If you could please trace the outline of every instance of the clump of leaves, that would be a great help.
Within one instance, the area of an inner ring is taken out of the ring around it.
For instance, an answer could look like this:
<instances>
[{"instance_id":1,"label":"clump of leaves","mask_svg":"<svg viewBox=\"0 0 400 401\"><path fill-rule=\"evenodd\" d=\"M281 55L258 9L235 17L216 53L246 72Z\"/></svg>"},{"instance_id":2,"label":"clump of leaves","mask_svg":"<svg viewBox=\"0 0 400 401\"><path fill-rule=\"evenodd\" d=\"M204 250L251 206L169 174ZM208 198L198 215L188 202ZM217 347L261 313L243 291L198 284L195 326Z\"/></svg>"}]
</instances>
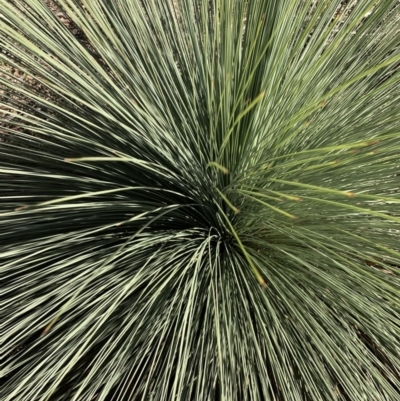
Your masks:
<instances>
[{"instance_id":1,"label":"clump of leaves","mask_svg":"<svg viewBox=\"0 0 400 401\"><path fill-rule=\"evenodd\" d=\"M399 168L400 142L399 1L223 0L56 0L50 5L42 0L0 0L0 41L3 69L0 159L0 277L2 381L0 396L3 401L66 400L394 400L400 397L400 225Z\"/></svg>"}]
</instances>

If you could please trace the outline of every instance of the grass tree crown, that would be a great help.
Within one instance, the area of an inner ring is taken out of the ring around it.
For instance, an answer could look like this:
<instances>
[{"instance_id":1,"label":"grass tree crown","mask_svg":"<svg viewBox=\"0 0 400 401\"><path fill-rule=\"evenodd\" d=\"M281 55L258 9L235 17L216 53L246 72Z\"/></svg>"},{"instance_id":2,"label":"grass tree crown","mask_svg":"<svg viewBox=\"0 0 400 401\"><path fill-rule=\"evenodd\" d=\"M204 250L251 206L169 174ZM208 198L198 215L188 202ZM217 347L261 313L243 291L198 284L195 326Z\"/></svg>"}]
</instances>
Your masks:
<instances>
[{"instance_id":1,"label":"grass tree crown","mask_svg":"<svg viewBox=\"0 0 400 401\"><path fill-rule=\"evenodd\" d=\"M400 200L399 193L400 107L400 10L398 1L230 0L0 0L0 307L1 335L0 399L5 401L184 400L259 401L400 400Z\"/></svg>"}]
</instances>

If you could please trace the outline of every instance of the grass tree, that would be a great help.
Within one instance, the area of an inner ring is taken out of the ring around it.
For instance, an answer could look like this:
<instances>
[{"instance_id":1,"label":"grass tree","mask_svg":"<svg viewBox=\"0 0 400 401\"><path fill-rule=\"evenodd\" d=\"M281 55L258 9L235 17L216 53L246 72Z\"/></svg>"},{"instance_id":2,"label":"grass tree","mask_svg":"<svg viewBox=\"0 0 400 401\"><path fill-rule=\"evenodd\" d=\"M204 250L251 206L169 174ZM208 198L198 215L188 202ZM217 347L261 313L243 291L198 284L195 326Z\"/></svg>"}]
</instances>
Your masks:
<instances>
[{"instance_id":1,"label":"grass tree","mask_svg":"<svg viewBox=\"0 0 400 401\"><path fill-rule=\"evenodd\" d=\"M183 400L375 401L400 399L400 68L400 6L398 0L323 1L293 0L0 0L1 95L0 174L0 241L1 401Z\"/></svg>"}]
</instances>

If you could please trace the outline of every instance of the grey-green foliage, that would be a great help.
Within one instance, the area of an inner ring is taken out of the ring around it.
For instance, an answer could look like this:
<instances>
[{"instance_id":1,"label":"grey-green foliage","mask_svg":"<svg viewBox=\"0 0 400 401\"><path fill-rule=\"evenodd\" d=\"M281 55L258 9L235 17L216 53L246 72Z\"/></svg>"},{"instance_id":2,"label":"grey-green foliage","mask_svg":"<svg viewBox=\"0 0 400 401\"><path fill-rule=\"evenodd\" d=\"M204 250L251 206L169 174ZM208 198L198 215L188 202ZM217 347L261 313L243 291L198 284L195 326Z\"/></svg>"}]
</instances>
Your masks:
<instances>
[{"instance_id":1,"label":"grey-green foliage","mask_svg":"<svg viewBox=\"0 0 400 401\"><path fill-rule=\"evenodd\" d=\"M400 399L400 199L399 195L400 141L400 42L399 1L390 0L329 1L293 0L56 0L51 8L42 0L0 0L1 97L0 190L0 296L2 401L181 400L375 401ZM53 10L65 13L61 21Z\"/></svg>"}]
</instances>

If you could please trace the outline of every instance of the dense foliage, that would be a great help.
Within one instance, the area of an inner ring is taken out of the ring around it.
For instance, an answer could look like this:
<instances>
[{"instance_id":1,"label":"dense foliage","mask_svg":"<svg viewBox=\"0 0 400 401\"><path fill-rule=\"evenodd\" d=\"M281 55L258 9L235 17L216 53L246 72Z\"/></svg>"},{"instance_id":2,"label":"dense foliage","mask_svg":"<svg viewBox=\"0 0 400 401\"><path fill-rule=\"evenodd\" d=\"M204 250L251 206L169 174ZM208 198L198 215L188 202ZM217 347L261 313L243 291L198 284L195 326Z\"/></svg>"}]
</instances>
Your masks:
<instances>
[{"instance_id":1,"label":"dense foliage","mask_svg":"<svg viewBox=\"0 0 400 401\"><path fill-rule=\"evenodd\" d=\"M0 0L0 128L0 268L1 376L0 397L1 401L182 400L205 401L400 400L400 68L400 3L396 0L323 1L299 0Z\"/></svg>"}]
</instances>

